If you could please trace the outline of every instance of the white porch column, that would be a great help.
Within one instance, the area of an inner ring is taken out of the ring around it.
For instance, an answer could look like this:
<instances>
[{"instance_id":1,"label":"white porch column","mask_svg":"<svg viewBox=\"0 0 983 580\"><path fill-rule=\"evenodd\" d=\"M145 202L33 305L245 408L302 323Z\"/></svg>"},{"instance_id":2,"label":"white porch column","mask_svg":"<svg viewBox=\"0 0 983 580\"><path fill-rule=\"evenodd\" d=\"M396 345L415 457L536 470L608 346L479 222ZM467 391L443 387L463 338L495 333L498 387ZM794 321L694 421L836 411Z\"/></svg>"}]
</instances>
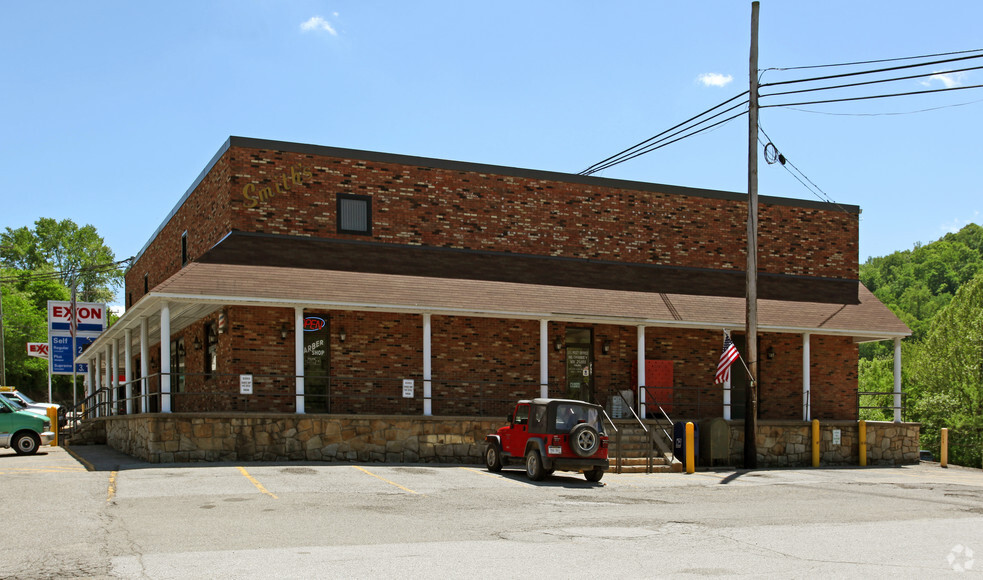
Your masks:
<instances>
[{"instance_id":1,"label":"white porch column","mask_svg":"<svg viewBox=\"0 0 983 580\"><path fill-rule=\"evenodd\" d=\"M141 371L141 387L140 391L141 395L141 412L145 413L149 412L149 400L147 395L149 387L149 343L148 318L141 318L140 333Z\"/></svg>"},{"instance_id":2,"label":"white porch column","mask_svg":"<svg viewBox=\"0 0 983 580\"><path fill-rule=\"evenodd\" d=\"M811 342L811 335L806 332L803 336L803 349L802 368L803 382L802 386L803 398L803 421L811 421L811 350L810 346Z\"/></svg>"},{"instance_id":3,"label":"white porch column","mask_svg":"<svg viewBox=\"0 0 983 580\"><path fill-rule=\"evenodd\" d=\"M112 415L112 376L114 372L112 366L112 346L108 344L104 352L105 359L104 390L99 398L102 403L102 415L107 417Z\"/></svg>"},{"instance_id":4,"label":"white porch column","mask_svg":"<svg viewBox=\"0 0 983 580\"><path fill-rule=\"evenodd\" d=\"M645 392L644 387L646 383L645 332L645 326L637 326L637 358L638 400L637 404L639 417L645 418Z\"/></svg>"},{"instance_id":5,"label":"white porch column","mask_svg":"<svg viewBox=\"0 0 983 580\"><path fill-rule=\"evenodd\" d=\"M93 378L94 373L98 374L98 358L93 358L89 360L86 374L88 379L85 386L86 387L84 391L85 395L83 399L91 395L94 391L95 382Z\"/></svg>"},{"instance_id":6,"label":"white porch column","mask_svg":"<svg viewBox=\"0 0 983 580\"><path fill-rule=\"evenodd\" d=\"M723 418L726 420L732 420L732 389L731 374L727 374L729 375L722 385L723 387ZM730 336L730 329L723 329L724 336Z\"/></svg>"},{"instance_id":7,"label":"white porch column","mask_svg":"<svg viewBox=\"0 0 983 580\"><path fill-rule=\"evenodd\" d=\"M305 401L304 358L304 343L303 332L304 316L302 307L295 307L295 326L294 330L295 340L295 369L296 391L296 414L305 414L306 410Z\"/></svg>"},{"instance_id":8,"label":"white porch column","mask_svg":"<svg viewBox=\"0 0 983 580\"><path fill-rule=\"evenodd\" d=\"M546 399L549 395L548 389L549 375L549 371L548 367L549 355L548 321L544 319L540 321L540 396Z\"/></svg>"},{"instance_id":9,"label":"white porch column","mask_svg":"<svg viewBox=\"0 0 983 580\"><path fill-rule=\"evenodd\" d=\"M897 336L894 340L894 421L898 423L902 422L902 407L901 374L902 365L901 356L901 338Z\"/></svg>"},{"instance_id":10,"label":"white porch column","mask_svg":"<svg viewBox=\"0 0 983 580\"><path fill-rule=\"evenodd\" d=\"M102 417L102 409L100 403L101 394L100 391L103 385L102 362L102 351L96 352L94 361L95 363L95 380L93 384L93 390L90 394L92 398L89 403L90 407L94 407L94 414L89 416Z\"/></svg>"},{"instance_id":11,"label":"white porch column","mask_svg":"<svg viewBox=\"0 0 983 580\"><path fill-rule=\"evenodd\" d=\"M125 381L126 413L128 415L133 414L133 391L132 382L133 378L132 367L132 330L128 328L124 332L124 377Z\"/></svg>"},{"instance_id":12,"label":"white porch column","mask_svg":"<svg viewBox=\"0 0 983 580\"><path fill-rule=\"evenodd\" d=\"M160 404L160 411L163 413L171 413L171 375L170 360L171 356L170 349L170 317L169 304L163 301L161 308L160 317L160 354L161 360L160 395L161 399Z\"/></svg>"},{"instance_id":13,"label":"white porch column","mask_svg":"<svg viewBox=\"0 0 983 580\"><path fill-rule=\"evenodd\" d=\"M111 414L114 415L118 414L119 410L118 400L119 396L119 370L120 366L119 362L120 356L119 341L115 339L112 342L112 362L113 366L112 373L112 383L111 398L112 403L111 410Z\"/></svg>"},{"instance_id":14,"label":"white porch column","mask_svg":"<svg viewBox=\"0 0 983 580\"><path fill-rule=\"evenodd\" d=\"M423 313L423 375L424 401L423 412L424 416L432 416L432 376L431 357L432 353L431 334L431 314Z\"/></svg>"}]
</instances>

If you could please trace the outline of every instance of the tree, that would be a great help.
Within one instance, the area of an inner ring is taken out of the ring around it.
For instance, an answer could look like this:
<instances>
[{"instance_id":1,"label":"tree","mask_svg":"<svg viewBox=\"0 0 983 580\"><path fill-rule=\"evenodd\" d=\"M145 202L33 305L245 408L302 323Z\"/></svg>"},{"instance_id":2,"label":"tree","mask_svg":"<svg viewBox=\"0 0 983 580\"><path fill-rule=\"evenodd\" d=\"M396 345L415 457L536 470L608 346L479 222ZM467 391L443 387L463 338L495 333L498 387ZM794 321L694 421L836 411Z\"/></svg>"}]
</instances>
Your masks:
<instances>
[{"instance_id":1,"label":"tree","mask_svg":"<svg viewBox=\"0 0 983 580\"><path fill-rule=\"evenodd\" d=\"M23 227L0 232L0 283L2 289L4 333L4 366L8 383L23 389L34 398L47 399L47 365L43 360L26 357L26 342L47 342L47 301L52 300L70 300L72 287L77 288L77 300L85 302L109 302L114 298L116 289L122 286L123 273L113 253L91 225L79 227L70 219L58 221L47 217L36 221L34 229ZM70 378L59 376L53 378L54 397L57 402L72 401Z\"/></svg>"},{"instance_id":2,"label":"tree","mask_svg":"<svg viewBox=\"0 0 983 580\"><path fill-rule=\"evenodd\" d=\"M950 428L952 449L950 456L953 463L977 466L983 461L983 273L961 288L951 302L935 318L924 342L913 351L908 364L910 383L909 390L914 412L922 423L926 439L937 451L938 430L944 427Z\"/></svg>"},{"instance_id":3,"label":"tree","mask_svg":"<svg viewBox=\"0 0 983 580\"><path fill-rule=\"evenodd\" d=\"M70 289L74 284L78 290L78 301L107 302L114 298L116 289L121 287L123 273L113 253L92 225L78 227L70 218L59 221L49 218L41 218L36 221L34 230L24 227L16 229L6 228L6 232L0 234L0 263L8 267L26 271L51 271L56 273L62 283Z\"/></svg>"},{"instance_id":4,"label":"tree","mask_svg":"<svg viewBox=\"0 0 983 580\"><path fill-rule=\"evenodd\" d=\"M2 284L3 299L4 360L7 383L18 387L32 395L47 391L46 381L47 364L43 359L27 357L26 346L27 342L47 342L47 334L46 303L48 299L64 300L65 292L63 287L46 283L27 285L6 282ZM10 281L12 271L0 269L0 275ZM38 301L44 301L44 308L38 308Z\"/></svg>"}]
</instances>

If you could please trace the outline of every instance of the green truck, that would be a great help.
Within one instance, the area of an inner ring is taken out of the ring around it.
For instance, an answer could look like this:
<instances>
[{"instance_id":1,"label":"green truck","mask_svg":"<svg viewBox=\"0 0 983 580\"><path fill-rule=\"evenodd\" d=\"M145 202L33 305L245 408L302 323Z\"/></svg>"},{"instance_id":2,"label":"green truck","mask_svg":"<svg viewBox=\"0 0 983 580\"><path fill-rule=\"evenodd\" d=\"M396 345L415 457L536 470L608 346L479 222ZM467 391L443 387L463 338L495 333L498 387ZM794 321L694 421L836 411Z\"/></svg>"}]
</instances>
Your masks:
<instances>
[{"instance_id":1,"label":"green truck","mask_svg":"<svg viewBox=\"0 0 983 580\"><path fill-rule=\"evenodd\" d=\"M50 444L54 437L54 433L50 431L50 420L37 414L26 411L10 402L4 397L0 397L0 448L13 448L18 455L29 455L37 453L40 446Z\"/></svg>"}]
</instances>

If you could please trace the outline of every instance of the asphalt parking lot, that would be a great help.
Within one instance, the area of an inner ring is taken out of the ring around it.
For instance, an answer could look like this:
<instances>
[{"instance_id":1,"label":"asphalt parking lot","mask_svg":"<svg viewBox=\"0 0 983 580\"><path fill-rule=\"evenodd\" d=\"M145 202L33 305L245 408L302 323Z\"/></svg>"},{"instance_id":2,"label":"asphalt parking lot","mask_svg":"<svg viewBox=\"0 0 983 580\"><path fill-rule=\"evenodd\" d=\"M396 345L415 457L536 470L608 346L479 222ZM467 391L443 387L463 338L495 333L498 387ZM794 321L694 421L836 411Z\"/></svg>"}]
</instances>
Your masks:
<instances>
[{"instance_id":1,"label":"asphalt parking lot","mask_svg":"<svg viewBox=\"0 0 983 580\"><path fill-rule=\"evenodd\" d=\"M978 575L983 568L983 471L926 464L897 468L705 471L694 474L608 474L596 485L575 474L557 474L541 482L529 482L521 469L492 474L479 466L303 463L191 464L155 465L144 463L101 446L66 449L45 447L40 455L24 457L0 450L0 476L7 501L4 512L5 540L0 547L0 578L378 577L497 577L506 573L561 578L585 574L634 578L691 576L804 577L921 577L962 570Z\"/></svg>"}]
</instances>

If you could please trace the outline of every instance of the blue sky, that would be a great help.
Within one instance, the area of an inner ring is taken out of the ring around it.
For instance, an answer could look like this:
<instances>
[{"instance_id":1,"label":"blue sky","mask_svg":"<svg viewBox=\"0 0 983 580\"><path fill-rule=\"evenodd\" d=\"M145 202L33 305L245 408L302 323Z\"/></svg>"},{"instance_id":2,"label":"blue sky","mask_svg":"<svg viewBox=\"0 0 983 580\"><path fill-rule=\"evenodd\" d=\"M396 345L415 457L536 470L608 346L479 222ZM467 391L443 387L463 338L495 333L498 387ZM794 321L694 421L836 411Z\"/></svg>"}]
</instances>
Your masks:
<instances>
[{"instance_id":1,"label":"blue sky","mask_svg":"<svg viewBox=\"0 0 983 580\"><path fill-rule=\"evenodd\" d=\"M95 225L119 259L136 254L225 140L234 135L574 173L747 89L751 2L547 2L182 0L159 2L93 1L4 2L0 11L0 113L3 117L0 151L1 228L29 226L42 216ZM969 223L983 223L980 135L983 131L983 88L924 96L803 107L762 109L760 122L779 150L832 200L861 207L861 260L930 242ZM760 68L790 67L899 57L983 48L983 3L973 1L763 2L760 23ZM747 191L747 119L742 117L721 127L604 171L600 176L740 192ZM781 167L759 161L761 195L818 199ZM983 84L983 70L872 87L868 94ZM764 72L763 83L830 73L822 71Z\"/></svg>"}]
</instances>

